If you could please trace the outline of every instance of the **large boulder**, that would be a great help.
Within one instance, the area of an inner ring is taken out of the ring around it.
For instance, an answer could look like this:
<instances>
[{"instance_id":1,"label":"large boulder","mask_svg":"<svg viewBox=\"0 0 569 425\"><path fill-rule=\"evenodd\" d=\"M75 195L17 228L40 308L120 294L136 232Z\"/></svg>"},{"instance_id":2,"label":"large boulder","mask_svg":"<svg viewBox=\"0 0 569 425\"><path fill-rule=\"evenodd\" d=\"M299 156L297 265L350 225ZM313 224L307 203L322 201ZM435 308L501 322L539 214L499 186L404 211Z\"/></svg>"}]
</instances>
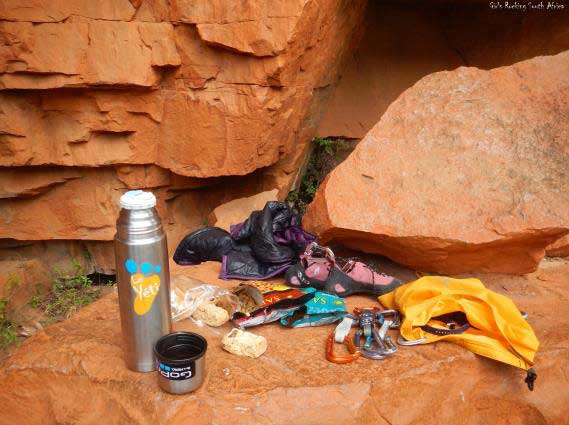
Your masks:
<instances>
[{"instance_id":1,"label":"large boulder","mask_svg":"<svg viewBox=\"0 0 569 425\"><path fill-rule=\"evenodd\" d=\"M488 71L471 68L460 68L455 71L436 73L424 78L398 98L345 162L332 172L319 190L303 221L309 230L318 233L324 243L335 240L359 250L380 254L417 269L446 273L481 271L524 273L534 270L543 256L546 247L569 232L569 151L568 146L569 120L569 51L550 57L541 57Z\"/></svg>"},{"instance_id":2,"label":"large boulder","mask_svg":"<svg viewBox=\"0 0 569 425\"><path fill-rule=\"evenodd\" d=\"M0 368L0 422L12 424L77 423L99 423L103 417L106 424L136 423L145 424L323 424L327 423L358 424L419 424L461 423L492 424L501 423L542 425L565 423L569 413L569 358L569 316L563 314L551 321L551 313L566 308L566 300L558 295L565 290L569 263L561 261L545 261L537 272L528 276L480 276L487 286L512 298L520 308L529 313L529 320L541 341L535 367L539 376L534 391L530 392L523 381L525 373L519 369L477 356L454 344L444 342L418 347L400 347L396 354L382 361L362 359L347 365L331 364L324 357L325 341L331 330L329 326L289 329L273 323L250 329L268 340L267 352L257 359L237 357L221 349L221 337L232 328L229 323L219 328L201 327L189 320L176 323L175 329L199 332L208 340L204 385L196 392L177 396L164 393L157 386L156 373L137 373L127 370L124 364L117 297L112 294L83 309L66 322L47 327L23 343ZM187 273L201 281L226 287L234 286L239 282L218 280L219 263L206 263L193 267L172 266L172 274ZM371 305L369 298L354 296L346 300L349 308ZM338 355L344 351L338 344Z\"/></svg>"}]
</instances>

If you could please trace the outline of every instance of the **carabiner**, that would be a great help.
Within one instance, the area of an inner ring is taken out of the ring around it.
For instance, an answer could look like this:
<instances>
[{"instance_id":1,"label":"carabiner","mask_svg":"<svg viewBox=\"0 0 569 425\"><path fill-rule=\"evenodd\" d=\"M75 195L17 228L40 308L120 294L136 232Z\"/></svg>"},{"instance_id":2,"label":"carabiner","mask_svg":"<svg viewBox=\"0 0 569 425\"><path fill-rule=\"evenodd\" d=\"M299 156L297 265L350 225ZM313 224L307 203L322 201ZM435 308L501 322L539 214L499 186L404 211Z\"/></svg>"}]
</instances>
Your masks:
<instances>
[{"instance_id":1,"label":"carabiner","mask_svg":"<svg viewBox=\"0 0 569 425\"><path fill-rule=\"evenodd\" d=\"M309 257L307 256L312 256L316 249L317 250L324 252L324 258L328 259L330 262L335 263L335 256L332 250L328 247L318 245L316 242L311 242L307 247L303 255Z\"/></svg>"},{"instance_id":2,"label":"carabiner","mask_svg":"<svg viewBox=\"0 0 569 425\"><path fill-rule=\"evenodd\" d=\"M355 315L360 315L365 311L370 311L374 314L380 313L380 311L379 307L375 306L373 307L355 307L353 311Z\"/></svg>"},{"instance_id":3,"label":"carabiner","mask_svg":"<svg viewBox=\"0 0 569 425\"><path fill-rule=\"evenodd\" d=\"M361 348L361 342L360 340L363 334L361 330L357 330L354 336L354 344L361 354L362 357L374 360L383 360L387 354L380 345L378 349L373 350L366 348ZM374 329L373 331L374 335L378 332Z\"/></svg>"},{"instance_id":4,"label":"carabiner","mask_svg":"<svg viewBox=\"0 0 569 425\"><path fill-rule=\"evenodd\" d=\"M385 316L393 316L392 325L391 323L390 329L399 329L399 328L401 324L401 316L398 310L383 310L378 313L378 316L382 316L385 321Z\"/></svg>"},{"instance_id":5,"label":"carabiner","mask_svg":"<svg viewBox=\"0 0 569 425\"><path fill-rule=\"evenodd\" d=\"M397 351L397 347L393 344L389 335L387 335L387 330L391 328L392 320L385 320L378 332L375 328L373 332L374 338L383 351L384 351L385 355L389 355L394 353Z\"/></svg>"},{"instance_id":6,"label":"carabiner","mask_svg":"<svg viewBox=\"0 0 569 425\"><path fill-rule=\"evenodd\" d=\"M397 340L397 344L403 346L411 346L420 345L427 341L427 338L421 338L417 340L412 341L408 341L403 338L401 334L400 333Z\"/></svg>"},{"instance_id":7,"label":"carabiner","mask_svg":"<svg viewBox=\"0 0 569 425\"><path fill-rule=\"evenodd\" d=\"M384 344L388 347L386 348L393 353L397 351L398 350L394 343L392 341L391 337L388 335L387 335L384 340Z\"/></svg>"},{"instance_id":8,"label":"carabiner","mask_svg":"<svg viewBox=\"0 0 569 425\"><path fill-rule=\"evenodd\" d=\"M326 359L331 362L338 364L344 364L352 362L356 360L360 357L360 351L358 351L353 342L350 338L346 338L345 343L350 354L342 356L336 356L333 351L334 343L334 333L331 333L328 338L326 344Z\"/></svg>"}]
</instances>

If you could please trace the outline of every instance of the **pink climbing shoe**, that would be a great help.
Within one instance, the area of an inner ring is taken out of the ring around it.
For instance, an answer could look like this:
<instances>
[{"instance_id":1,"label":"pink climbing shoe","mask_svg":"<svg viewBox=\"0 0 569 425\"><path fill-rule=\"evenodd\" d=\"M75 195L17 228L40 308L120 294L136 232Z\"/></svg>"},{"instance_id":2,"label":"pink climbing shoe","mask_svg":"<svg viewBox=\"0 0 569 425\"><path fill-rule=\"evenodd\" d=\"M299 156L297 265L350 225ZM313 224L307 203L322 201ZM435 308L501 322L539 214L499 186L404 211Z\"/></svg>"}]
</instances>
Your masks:
<instances>
[{"instance_id":1,"label":"pink climbing shoe","mask_svg":"<svg viewBox=\"0 0 569 425\"><path fill-rule=\"evenodd\" d=\"M365 294L380 296L392 291L403 284L400 280L388 275L374 271L364 263L352 260L344 261L335 258L334 253L329 248L320 246L313 242L307 248L304 254L300 256L300 261L287 270L285 278L289 285L295 287L312 287L341 297L345 297L356 294Z\"/></svg>"}]
</instances>

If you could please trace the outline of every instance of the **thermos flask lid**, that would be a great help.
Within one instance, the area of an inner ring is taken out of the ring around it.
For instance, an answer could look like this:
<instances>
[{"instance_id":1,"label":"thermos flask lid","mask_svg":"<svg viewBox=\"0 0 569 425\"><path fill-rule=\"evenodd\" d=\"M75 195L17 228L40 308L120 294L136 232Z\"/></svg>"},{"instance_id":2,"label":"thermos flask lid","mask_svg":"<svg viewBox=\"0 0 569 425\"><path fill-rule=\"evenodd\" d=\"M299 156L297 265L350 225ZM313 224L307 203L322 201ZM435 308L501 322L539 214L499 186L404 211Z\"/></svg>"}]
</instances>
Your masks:
<instances>
[{"instance_id":1,"label":"thermos flask lid","mask_svg":"<svg viewBox=\"0 0 569 425\"><path fill-rule=\"evenodd\" d=\"M120 200L120 204L121 208L126 209L145 209L154 207L156 204L156 197L150 192L139 190L133 190L127 192L121 196Z\"/></svg>"}]
</instances>

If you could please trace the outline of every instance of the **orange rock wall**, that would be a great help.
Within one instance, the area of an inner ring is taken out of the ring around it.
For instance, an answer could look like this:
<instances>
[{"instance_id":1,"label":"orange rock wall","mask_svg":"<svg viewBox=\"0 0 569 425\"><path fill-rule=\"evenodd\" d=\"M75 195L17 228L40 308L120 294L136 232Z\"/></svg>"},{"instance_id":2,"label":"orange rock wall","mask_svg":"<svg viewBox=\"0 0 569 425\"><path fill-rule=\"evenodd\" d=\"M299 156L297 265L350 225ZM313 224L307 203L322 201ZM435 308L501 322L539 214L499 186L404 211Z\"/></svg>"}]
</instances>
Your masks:
<instances>
[{"instance_id":1,"label":"orange rock wall","mask_svg":"<svg viewBox=\"0 0 569 425\"><path fill-rule=\"evenodd\" d=\"M168 231L171 250L187 232L205 223L212 209L223 202L277 187L281 198L288 190L307 142L314 133L321 104L320 89L332 83L364 14L365 0L253 0L240 2L200 0L118 0L88 1L7 0L0 2L0 246L16 252L22 244L13 241L75 241L88 252L94 267L102 271L113 271L112 244L118 197L129 188L153 189L158 198L158 208Z\"/></svg>"}]
</instances>

